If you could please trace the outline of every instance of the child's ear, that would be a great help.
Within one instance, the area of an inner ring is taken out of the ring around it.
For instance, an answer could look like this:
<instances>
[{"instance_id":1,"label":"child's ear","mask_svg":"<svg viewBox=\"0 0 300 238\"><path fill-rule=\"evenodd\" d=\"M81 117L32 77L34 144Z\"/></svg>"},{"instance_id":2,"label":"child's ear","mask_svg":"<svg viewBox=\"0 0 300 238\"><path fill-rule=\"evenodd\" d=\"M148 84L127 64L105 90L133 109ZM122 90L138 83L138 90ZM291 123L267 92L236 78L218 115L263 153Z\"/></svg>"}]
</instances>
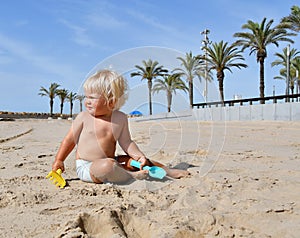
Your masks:
<instances>
[{"instance_id":1,"label":"child's ear","mask_svg":"<svg viewBox=\"0 0 300 238\"><path fill-rule=\"evenodd\" d=\"M109 99L108 106L112 111L114 109L116 104L116 100L112 99L110 101Z\"/></svg>"}]
</instances>

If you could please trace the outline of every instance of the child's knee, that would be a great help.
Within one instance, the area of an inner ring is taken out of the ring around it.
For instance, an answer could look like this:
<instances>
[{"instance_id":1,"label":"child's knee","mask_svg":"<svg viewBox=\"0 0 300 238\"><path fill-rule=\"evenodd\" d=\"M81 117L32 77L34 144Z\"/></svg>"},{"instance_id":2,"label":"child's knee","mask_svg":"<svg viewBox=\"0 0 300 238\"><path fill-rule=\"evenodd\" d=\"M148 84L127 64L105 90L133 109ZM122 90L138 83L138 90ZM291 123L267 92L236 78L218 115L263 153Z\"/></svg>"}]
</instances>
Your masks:
<instances>
[{"instance_id":1,"label":"child's knee","mask_svg":"<svg viewBox=\"0 0 300 238\"><path fill-rule=\"evenodd\" d=\"M103 181L107 176L109 174L113 172L114 170L114 166L115 162L113 159L107 158L109 159L104 159L98 160L93 162L90 169L91 174L95 177Z\"/></svg>"}]
</instances>

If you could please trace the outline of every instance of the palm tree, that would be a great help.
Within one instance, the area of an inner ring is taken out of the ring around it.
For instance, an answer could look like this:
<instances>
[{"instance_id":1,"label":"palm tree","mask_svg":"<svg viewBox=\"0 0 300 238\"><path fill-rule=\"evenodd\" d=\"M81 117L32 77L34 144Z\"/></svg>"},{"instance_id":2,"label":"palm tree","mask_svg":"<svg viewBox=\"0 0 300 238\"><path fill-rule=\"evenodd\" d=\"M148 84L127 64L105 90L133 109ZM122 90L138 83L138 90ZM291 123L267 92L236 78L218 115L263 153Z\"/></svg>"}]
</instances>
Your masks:
<instances>
[{"instance_id":1,"label":"palm tree","mask_svg":"<svg viewBox=\"0 0 300 238\"><path fill-rule=\"evenodd\" d=\"M61 104L60 105L60 113L62 117L63 114L63 108L65 100L66 99L68 94L68 90L64 89L58 89L57 91L57 95L59 96Z\"/></svg>"},{"instance_id":2,"label":"palm tree","mask_svg":"<svg viewBox=\"0 0 300 238\"><path fill-rule=\"evenodd\" d=\"M297 95L300 91L300 58L299 56L295 58L294 59L292 62L293 69L294 67L296 72L295 75L295 81L297 85L296 90Z\"/></svg>"},{"instance_id":3,"label":"palm tree","mask_svg":"<svg viewBox=\"0 0 300 238\"><path fill-rule=\"evenodd\" d=\"M72 92L70 92L67 97L67 98L70 103L70 118L72 118L73 106L73 100L74 102L77 98L77 94Z\"/></svg>"},{"instance_id":4,"label":"palm tree","mask_svg":"<svg viewBox=\"0 0 300 238\"><path fill-rule=\"evenodd\" d=\"M224 89L223 87L225 75L224 71L227 70L231 72L232 73L231 67L235 67L241 69L241 68L245 68L248 66L245 64L237 61L241 60L244 61L244 59L242 55L242 51L237 48L236 44L234 44L227 46L229 42L225 42L225 43L222 41L218 43L213 43L212 46L207 46L206 45L205 50L207 50L207 54L208 54L206 59L208 62L210 66L209 67L209 71L214 70L216 71L217 78L219 83L219 86L220 98L223 103L224 99Z\"/></svg>"},{"instance_id":5,"label":"palm tree","mask_svg":"<svg viewBox=\"0 0 300 238\"><path fill-rule=\"evenodd\" d=\"M280 71L280 75L282 76L277 76L273 78L276 79L283 79L284 75L286 80L287 78L287 77L290 77L286 81L287 85L286 86L287 90L286 90L288 94L288 89L291 88L293 94L294 86L294 80L293 80L296 76L296 69L294 65L298 65L294 63L297 57L298 58L297 56L300 52L293 48L288 52L288 48L286 47L285 47L282 54L278 53L275 54L276 57L277 55L277 59L271 63L272 68L274 66L280 65L284 66ZM288 76L287 75L287 69L289 69L289 76ZM288 63L290 63L290 67L287 67ZM290 82L289 84L288 86L288 82Z\"/></svg>"},{"instance_id":6,"label":"palm tree","mask_svg":"<svg viewBox=\"0 0 300 238\"><path fill-rule=\"evenodd\" d=\"M50 89L47 89L43 87L40 88L40 92L39 95L42 96L48 96L50 99L50 114L51 118L53 114L53 110L54 98L56 97L58 89L60 86L60 85L56 83L52 83L49 88Z\"/></svg>"},{"instance_id":7,"label":"palm tree","mask_svg":"<svg viewBox=\"0 0 300 238\"><path fill-rule=\"evenodd\" d=\"M157 93L160 91L166 91L168 108L168 112L172 111L171 110L172 98L172 93L176 94L176 90L182 90L186 92L188 89L185 84L181 79L181 75L180 73L177 73L169 75L165 75L164 74L163 79L157 79L155 80L155 84L153 87L153 93Z\"/></svg>"},{"instance_id":8,"label":"palm tree","mask_svg":"<svg viewBox=\"0 0 300 238\"><path fill-rule=\"evenodd\" d=\"M260 66L260 84L259 89L260 93L261 103L264 103L264 90L265 86L264 79L264 62L267 55L267 47L269 44L273 44L278 47L280 41L286 41L292 43L294 42L288 36L295 36L295 33L288 33L286 28L282 27L283 26L278 25L272 28L271 26L273 23L273 19L266 23L266 18L264 18L260 24L252 21L248 19L248 22L241 27L251 32L239 32L234 34L234 38L235 36L241 39L236 41L236 45L241 45L243 52L246 48L250 48L250 56L252 53L256 53L257 62L259 62Z\"/></svg>"},{"instance_id":9,"label":"palm tree","mask_svg":"<svg viewBox=\"0 0 300 238\"><path fill-rule=\"evenodd\" d=\"M296 71L295 69L291 69L289 75L289 85L287 85L288 90L290 87L292 94L293 96L294 92L295 84L297 84ZM287 84L287 73L286 68L282 68L279 72L280 72L280 76L275 76L274 79L277 79L286 81Z\"/></svg>"},{"instance_id":10,"label":"palm tree","mask_svg":"<svg viewBox=\"0 0 300 238\"><path fill-rule=\"evenodd\" d=\"M189 96L190 106L192 109L193 103L193 81L195 77L198 77L201 83L201 76L203 76L204 68L203 62L199 56L193 56L192 52L186 53L185 58L179 57L177 59L181 60L181 64L182 68L177 68L172 71L181 73L182 76L185 76L187 81L188 81L189 87Z\"/></svg>"},{"instance_id":11,"label":"palm tree","mask_svg":"<svg viewBox=\"0 0 300 238\"><path fill-rule=\"evenodd\" d=\"M81 113L83 109L83 105L82 104L84 103L82 103L84 99L84 96L82 95L77 95L77 100L79 100L80 104L80 111Z\"/></svg>"},{"instance_id":12,"label":"palm tree","mask_svg":"<svg viewBox=\"0 0 300 238\"><path fill-rule=\"evenodd\" d=\"M139 70L136 72L131 73L131 77L139 76L142 77L142 80L145 79L148 81L148 86L149 108L149 112L151 116L152 114L152 96L151 98L152 90L152 79L154 79L160 76L163 76L166 72L167 74L168 70L163 68L163 66L159 66L157 61L152 61L150 58L148 61L142 60L143 66L135 65L135 67Z\"/></svg>"},{"instance_id":13,"label":"palm tree","mask_svg":"<svg viewBox=\"0 0 300 238\"><path fill-rule=\"evenodd\" d=\"M289 24L289 28L293 30L294 31L299 32L300 30L300 8L297 6L292 6L290 15L281 19L281 23L285 23Z\"/></svg>"}]
</instances>

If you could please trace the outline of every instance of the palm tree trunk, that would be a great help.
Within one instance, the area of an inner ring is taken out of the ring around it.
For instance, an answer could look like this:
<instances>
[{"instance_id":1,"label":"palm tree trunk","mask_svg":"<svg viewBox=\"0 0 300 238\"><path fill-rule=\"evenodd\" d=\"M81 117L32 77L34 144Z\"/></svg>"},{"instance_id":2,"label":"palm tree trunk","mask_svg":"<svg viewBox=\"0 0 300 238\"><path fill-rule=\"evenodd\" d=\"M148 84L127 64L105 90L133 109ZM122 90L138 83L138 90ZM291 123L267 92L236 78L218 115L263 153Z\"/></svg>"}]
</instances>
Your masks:
<instances>
[{"instance_id":1,"label":"palm tree trunk","mask_svg":"<svg viewBox=\"0 0 300 238\"><path fill-rule=\"evenodd\" d=\"M189 79L188 82L189 80L189 94L190 106L192 109L193 105L193 79Z\"/></svg>"},{"instance_id":2,"label":"palm tree trunk","mask_svg":"<svg viewBox=\"0 0 300 238\"><path fill-rule=\"evenodd\" d=\"M260 68L260 99L261 97L260 103L263 104L265 103L264 96L264 87L265 89L264 80L264 58L262 57L259 58Z\"/></svg>"},{"instance_id":3,"label":"palm tree trunk","mask_svg":"<svg viewBox=\"0 0 300 238\"><path fill-rule=\"evenodd\" d=\"M63 112L63 103L62 102L60 106L61 110L60 113L62 116Z\"/></svg>"},{"instance_id":4,"label":"palm tree trunk","mask_svg":"<svg viewBox=\"0 0 300 238\"><path fill-rule=\"evenodd\" d=\"M172 93L169 91L167 91L167 98L168 108L168 112L171 112L171 108L172 98Z\"/></svg>"},{"instance_id":5,"label":"palm tree trunk","mask_svg":"<svg viewBox=\"0 0 300 238\"><path fill-rule=\"evenodd\" d=\"M73 106L73 102L71 100L70 105L70 118L72 118L72 114Z\"/></svg>"},{"instance_id":6,"label":"palm tree trunk","mask_svg":"<svg viewBox=\"0 0 300 238\"><path fill-rule=\"evenodd\" d=\"M50 115L52 118L53 114L53 107L54 101L51 97L50 100Z\"/></svg>"},{"instance_id":7,"label":"palm tree trunk","mask_svg":"<svg viewBox=\"0 0 300 238\"><path fill-rule=\"evenodd\" d=\"M220 95L220 99L223 105L224 101L224 89L223 84L224 78L225 76L223 71L217 73L217 77L219 82L219 89Z\"/></svg>"},{"instance_id":8,"label":"palm tree trunk","mask_svg":"<svg viewBox=\"0 0 300 238\"><path fill-rule=\"evenodd\" d=\"M148 90L149 104L149 114L152 115L152 79L148 79Z\"/></svg>"}]
</instances>

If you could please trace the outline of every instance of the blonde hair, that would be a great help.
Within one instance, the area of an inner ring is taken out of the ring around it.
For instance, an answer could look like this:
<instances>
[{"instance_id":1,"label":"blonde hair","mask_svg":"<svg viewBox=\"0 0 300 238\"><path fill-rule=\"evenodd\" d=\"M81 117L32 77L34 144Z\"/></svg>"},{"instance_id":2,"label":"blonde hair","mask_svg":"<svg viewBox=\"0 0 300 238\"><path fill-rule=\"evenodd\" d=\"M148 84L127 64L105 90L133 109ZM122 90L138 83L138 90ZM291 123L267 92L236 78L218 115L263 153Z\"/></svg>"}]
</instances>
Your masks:
<instances>
[{"instance_id":1,"label":"blonde hair","mask_svg":"<svg viewBox=\"0 0 300 238\"><path fill-rule=\"evenodd\" d=\"M112 102L113 108L115 110L117 110L121 108L124 104L127 98L126 91L127 93L127 85L126 81L122 76L115 72L110 70L102 70L97 72L86 80L83 86L84 90L87 92L99 94L105 98L109 106Z\"/></svg>"}]
</instances>

